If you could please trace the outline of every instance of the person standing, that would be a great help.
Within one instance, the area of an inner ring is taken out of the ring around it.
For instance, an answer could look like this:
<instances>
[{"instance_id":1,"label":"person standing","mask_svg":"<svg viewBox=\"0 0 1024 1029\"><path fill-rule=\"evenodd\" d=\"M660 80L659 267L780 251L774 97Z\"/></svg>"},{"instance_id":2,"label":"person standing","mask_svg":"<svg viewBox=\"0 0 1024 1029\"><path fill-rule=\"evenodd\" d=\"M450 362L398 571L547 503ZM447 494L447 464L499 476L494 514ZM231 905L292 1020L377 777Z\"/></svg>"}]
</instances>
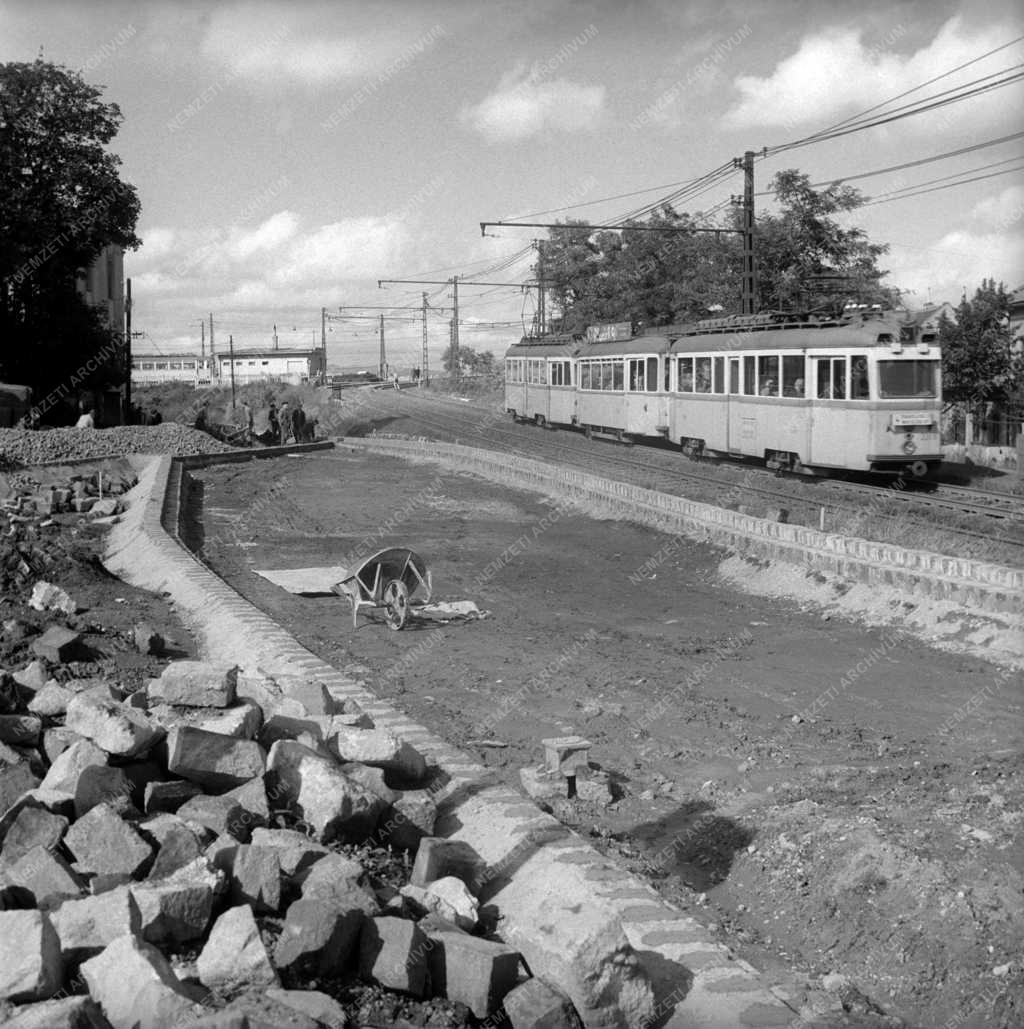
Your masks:
<instances>
[{"instance_id":1,"label":"person standing","mask_svg":"<svg viewBox=\"0 0 1024 1029\"><path fill-rule=\"evenodd\" d=\"M278 411L275 400L271 399L268 411L268 422L272 443L276 443L280 439L281 427L278 415Z\"/></svg>"},{"instance_id":2,"label":"person standing","mask_svg":"<svg viewBox=\"0 0 1024 1029\"><path fill-rule=\"evenodd\" d=\"M254 420L252 408L247 401L243 400L241 404L242 434L243 445L252 447L253 442L253 436Z\"/></svg>"},{"instance_id":3,"label":"person standing","mask_svg":"<svg viewBox=\"0 0 1024 1029\"><path fill-rule=\"evenodd\" d=\"M86 428L91 429L95 428L95 421L93 412L91 408L83 410L75 425L75 428Z\"/></svg>"},{"instance_id":4,"label":"person standing","mask_svg":"<svg viewBox=\"0 0 1024 1029\"><path fill-rule=\"evenodd\" d=\"M301 400L295 402L296 404L292 411L292 432L296 443L303 442L305 422L305 415L302 406Z\"/></svg>"}]
</instances>

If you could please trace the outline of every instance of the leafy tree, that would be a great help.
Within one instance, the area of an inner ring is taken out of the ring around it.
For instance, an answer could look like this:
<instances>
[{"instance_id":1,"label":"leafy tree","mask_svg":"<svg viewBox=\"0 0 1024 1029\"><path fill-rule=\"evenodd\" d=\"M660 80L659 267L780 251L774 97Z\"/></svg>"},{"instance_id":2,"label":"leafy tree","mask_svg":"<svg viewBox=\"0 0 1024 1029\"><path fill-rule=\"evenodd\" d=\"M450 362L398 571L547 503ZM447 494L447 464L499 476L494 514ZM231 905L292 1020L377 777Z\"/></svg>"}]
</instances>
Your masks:
<instances>
[{"instance_id":1,"label":"leafy tree","mask_svg":"<svg viewBox=\"0 0 1024 1029\"><path fill-rule=\"evenodd\" d=\"M39 59L32 63L0 63L0 355L0 369L5 377L46 389L69 377L98 353L111 353L110 332L75 292L76 280L108 243L131 249L140 245L134 231L141 206L134 188L119 179L120 158L105 149L116 134L122 118L118 105L101 102L102 90L85 82L78 73ZM104 360L85 384L94 385L106 376L116 378L122 370Z\"/></svg>"},{"instance_id":2,"label":"leafy tree","mask_svg":"<svg viewBox=\"0 0 1024 1029\"><path fill-rule=\"evenodd\" d=\"M459 351L459 371L471 374L486 375L493 375L498 367L493 351L478 352L470 347L460 344ZM452 348L450 343L442 357L442 363L445 370L450 373L454 372Z\"/></svg>"},{"instance_id":3,"label":"leafy tree","mask_svg":"<svg viewBox=\"0 0 1024 1029\"><path fill-rule=\"evenodd\" d=\"M943 355L943 391L945 399L952 403L961 403L972 409L987 403L1006 403L1024 378L1024 368L1011 352L1012 336L1009 325L1009 295L1004 285L988 278L968 301L966 294L957 308L955 322L943 314L939 326L939 339Z\"/></svg>"},{"instance_id":4,"label":"leafy tree","mask_svg":"<svg viewBox=\"0 0 1024 1029\"><path fill-rule=\"evenodd\" d=\"M712 234L684 231L707 225L704 215L679 213L666 204L643 223L666 231L594 232L583 222L568 222L549 231L549 239L541 243L536 273L548 283L558 329L577 332L591 323L632 320L654 326L695 320L713 313L729 314L741 311L741 238L732 232L719 238ZM759 305L762 310L786 310L837 307L854 298L867 303L889 299L891 292L878 285L883 272L876 263L888 247L870 242L859 228L843 228L833 216L857 209L865 201L857 190L837 184L816 192L805 175L791 170L777 173L771 185L783 208L778 214L762 212L757 219L755 245L758 265ZM733 214L732 228L740 227L741 212Z\"/></svg>"}]
</instances>

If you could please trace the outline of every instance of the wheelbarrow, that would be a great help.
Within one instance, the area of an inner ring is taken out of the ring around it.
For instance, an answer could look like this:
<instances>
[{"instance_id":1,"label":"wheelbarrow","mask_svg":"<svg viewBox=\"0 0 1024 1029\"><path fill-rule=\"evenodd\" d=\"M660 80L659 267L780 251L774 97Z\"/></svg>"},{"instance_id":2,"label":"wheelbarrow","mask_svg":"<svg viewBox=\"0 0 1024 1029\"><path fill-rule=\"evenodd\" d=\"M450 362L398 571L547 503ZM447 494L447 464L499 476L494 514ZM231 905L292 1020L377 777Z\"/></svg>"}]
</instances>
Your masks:
<instances>
[{"instance_id":1,"label":"wheelbarrow","mask_svg":"<svg viewBox=\"0 0 1024 1029\"><path fill-rule=\"evenodd\" d=\"M393 630L400 630L406 625L414 606L413 599L422 590L426 595L416 602L423 605L429 602L432 591L431 576L423 559L409 548L390 548L379 552L366 559L357 569L332 587L334 592L349 599L352 606L353 628L357 626L358 612L363 608L382 610L387 624Z\"/></svg>"}]
</instances>

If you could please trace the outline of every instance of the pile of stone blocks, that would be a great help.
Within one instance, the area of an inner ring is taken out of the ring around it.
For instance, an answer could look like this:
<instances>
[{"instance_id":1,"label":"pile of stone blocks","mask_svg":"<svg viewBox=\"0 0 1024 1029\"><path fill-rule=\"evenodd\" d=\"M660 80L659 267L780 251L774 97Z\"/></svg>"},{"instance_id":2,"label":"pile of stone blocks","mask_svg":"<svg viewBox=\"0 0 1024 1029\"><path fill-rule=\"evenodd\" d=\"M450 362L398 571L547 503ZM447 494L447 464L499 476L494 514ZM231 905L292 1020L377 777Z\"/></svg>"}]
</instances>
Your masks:
<instances>
[{"instance_id":1,"label":"pile of stone blocks","mask_svg":"<svg viewBox=\"0 0 1024 1029\"><path fill-rule=\"evenodd\" d=\"M17 671L0 723L0 975L0 1023L9 1026L163 1027L346 1026L346 1012L320 985L358 980L417 998L443 997L463 1005L478 1019L506 1018L513 1029L558 1029L578 1024L568 1000L554 988L529 976L520 955L482 927L477 892L489 876L467 843L434 837L436 780L422 753L380 727L353 702L336 700L320 681L244 673L232 665L176 660L143 690L124 697L105 683L82 679L83 689L46 681L42 663ZM345 844L390 846L409 853L410 882L398 889L374 879L357 859L340 852Z\"/></svg>"}]
</instances>

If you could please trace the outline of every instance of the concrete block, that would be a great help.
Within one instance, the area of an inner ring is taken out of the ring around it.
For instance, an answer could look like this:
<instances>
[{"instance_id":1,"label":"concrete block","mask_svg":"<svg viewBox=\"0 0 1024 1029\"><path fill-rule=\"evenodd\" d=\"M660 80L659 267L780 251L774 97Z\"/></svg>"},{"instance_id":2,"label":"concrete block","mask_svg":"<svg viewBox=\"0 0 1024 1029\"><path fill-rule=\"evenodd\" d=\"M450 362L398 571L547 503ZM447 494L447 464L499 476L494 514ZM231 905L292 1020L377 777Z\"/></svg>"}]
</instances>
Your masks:
<instances>
[{"instance_id":1,"label":"concrete block","mask_svg":"<svg viewBox=\"0 0 1024 1029\"><path fill-rule=\"evenodd\" d=\"M426 758L411 745L385 729L358 729L338 724L327 745L341 762L357 762L393 771L412 784L421 782L426 774Z\"/></svg>"},{"instance_id":2,"label":"concrete block","mask_svg":"<svg viewBox=\"0 0 1024 1029\"><path fill-rule=\"evenodd\" d=\"M36 846L51 851L57 846L67 830L69 823L67 818L52 813L42 806L27 804L21 807L5 834L1 854L4 863L14 863Z\"/></svg>"},{"instance_id":3,"label":"concrete block","mask_svg":"<svg viewBox=\"0 0 1024 1029\"><path fill-rule=\"evenodd\" d=\"M361 977L377 982L386 988L408 993L416 997L423 997L427 976L429 951L432 943L413 921L395 917L381 916L368 919L364 923L360 938L359 968Z\"/></svg>"},{"instance_id":4,"label":"concrete block","mask_svg":"<svg viewBox=\"0 0 1024 1029\"><path fill-rule=\"evenodd\" d=\"M46 913L33 910L0 911L0 999L21 1002L37 1001L50 997L61 988L64 972L58 936Z\"/></svg>"},{"instance_id":5,"label":"concrete block","mask_svg":"<svg viewBox=\"0 0 1024 1029\"><path fill-rule=\"evenodd\" d=\"M275 806L286 806L313 830L320 842L363 842L373 833L385 803L347 776L333 763L298 743L283 740L274 744L268 757L266 778L268 793L276 797Z\"/></svg>"},{"instance_id":6,"label":"concrete block","mask_svg":"<svg viewBox=\"0 0 1024 1029\"><path fill-rule=\"evenodd\" d=\"M539 978L531 978L506 994L503 1004L511 1029L577 1029L579 1022L571 1003L567 997Z\"/></svg>"},{"instance_id":7,"label":"concrete block","mask_svg":"<svg viewBox=\"0 0 1024 1029\"><path fill-rule=\"evenodd\" d=\"M110 805L101 802L73 824L65 836L65 844L76 859L78 869L87 874L106 874L136 876L153 857L154 849L135 829L121 818Z\"/></svg>"},{"instance_id":8,"label":"concrete block","mask_svg":"<svg viewBox=\"0 0 1024 1029\"><path fill-rule=\"evenodd\" d=\"M215 922L208 939L197 959L197 969L200 981L207 987L222 994L230 994L246 988L274 986L279 985L278 978L262 940L251 908L244 904L227 910Z\"/></svg>"},{"instance_id":9,"label":"concrete block","mask_svg":"<svg viewBox=\"0 0 1024 1029\"><path fill-rule=\"evenodd\" d=\"M167 768L171 773L190 780L213 792L222 793L244 784L256 776L262 775L265 768L265 752L255 741L239 739L186 726L170 729L167 742L168 754Z\"/></svg>"},{"instance_id":10,"label":"concrete block","mask_svg":"<svg viewBox=\"0 0 1024 1029\"><path fill-rule=\"evenodd\" d=\"M460 933L440 933L432 938L429 961L433 989L451 1001L466 1004L477 1018L484 1019L500 1008L505 997L517 985L521 955L503 944Z\"/></svg>"},{"instance_id":11,"label":"concrete block","mask_svg":"<svg viewBox=\"0 0 1024 1029\"><path fill-rule=\"evenodd\" d=\"M43 847L36 846L30 850L12 864L5 867L5 876L10 883L28 891L37 907L46 908L59 905L63 898L80 896L84 891L84 883L61 855L55 854Z\"/></svg>"},{"instance_id":12,"label":"concrete block","mask_svg":"<svg viewBox=\"0 0 1024 1029\"><path fill-rule=\"evenodd\" d=\"M126 934L141 935L141 915L128 887L122 886L99 895L67 900L50 916L60 941L61 952L66 965L75 965L98 954L117 938Z\"/></svg>"},{"instance_id":13,"label":"concrete block","mask_svg":"<svg viewBox=\"0 0 1024 1029\"><path fill-rule=\"evenodd\" d=\"M192 661L175 661L167 665L159 678L150 682L148 692L150 699L176 706L226 708L235 702L238 667L233 664Z\"/></svg>"},{"instance_id":14,"label":"concrete block","mask_svg":"<svg viewBox=\"0 0 1024 1029\"><path fill-rule=\"evenodd\" d=\"M545 766L548 771L559 773L565 776L576 776L578 767L589 768L589 751L592 746L592 742L576 735L571 736L545 739L541 741L545 749Z\"/></svg>"},{"instance_id":15,"label":"concrete block","mask_svg":"<svg viewBox=\"0 0 1024 1029\"><path fill-rule=\"evenodd\" d=\"M82 964L81 973L88 986L91 997L98 1003L113 1029L165 1029L169 1026L190 1024L204 1013L204 1008L193 1001L163 956L155 947L130 935L125 935L112 942L97 956Z\"/></svg>"},{"instance_id":16,"label":"concrete block","mask_svg":"<svg viewBox=\"0 0 1024 1029\"><path fill-rule=\"evenodd\" d=\"M423 888L436 880L449 876L453 876L463 881L472 892L476 890L486 871L486 864L477 852L465 841L435 837L426 837L420 842L409 883Z\"/></svg>"},{"instance_id":17,"label":"concrete block","mask_svg":"<svg viewBox=\"0 0 1024 1029\"><path fill-rule=\"evenodd\" d=\"M42 636L32 642L32 651L38 657L56 664L63 664L75 659L80 652L82 641L81 634L59 625L51 625Z\"/></svg>"},{"instance_id":18,"label":"concrete block","mask_svg":"<svg viewBox=\"0 0 1024 1029\"><path fill-rule=\"evenodd\" d=\"M144 713L116 702L87 693L79 693L69 704L65 720L66 727L91 740L108 754L129 757L145 753L162 738L163 732L151 723Z\"/></svg>"},{"instance_id":19,"label":"concrete block","mask_svg":"<svg viewBox=\"0 0 1024 1029\"><path fill-rule=\"evenodd\" d=\"M42 722L39 716L34 714L1 714L0 719L0 741L16 746L34 746L38 743L42 730Z\"/></svg>"}]
</instances>

